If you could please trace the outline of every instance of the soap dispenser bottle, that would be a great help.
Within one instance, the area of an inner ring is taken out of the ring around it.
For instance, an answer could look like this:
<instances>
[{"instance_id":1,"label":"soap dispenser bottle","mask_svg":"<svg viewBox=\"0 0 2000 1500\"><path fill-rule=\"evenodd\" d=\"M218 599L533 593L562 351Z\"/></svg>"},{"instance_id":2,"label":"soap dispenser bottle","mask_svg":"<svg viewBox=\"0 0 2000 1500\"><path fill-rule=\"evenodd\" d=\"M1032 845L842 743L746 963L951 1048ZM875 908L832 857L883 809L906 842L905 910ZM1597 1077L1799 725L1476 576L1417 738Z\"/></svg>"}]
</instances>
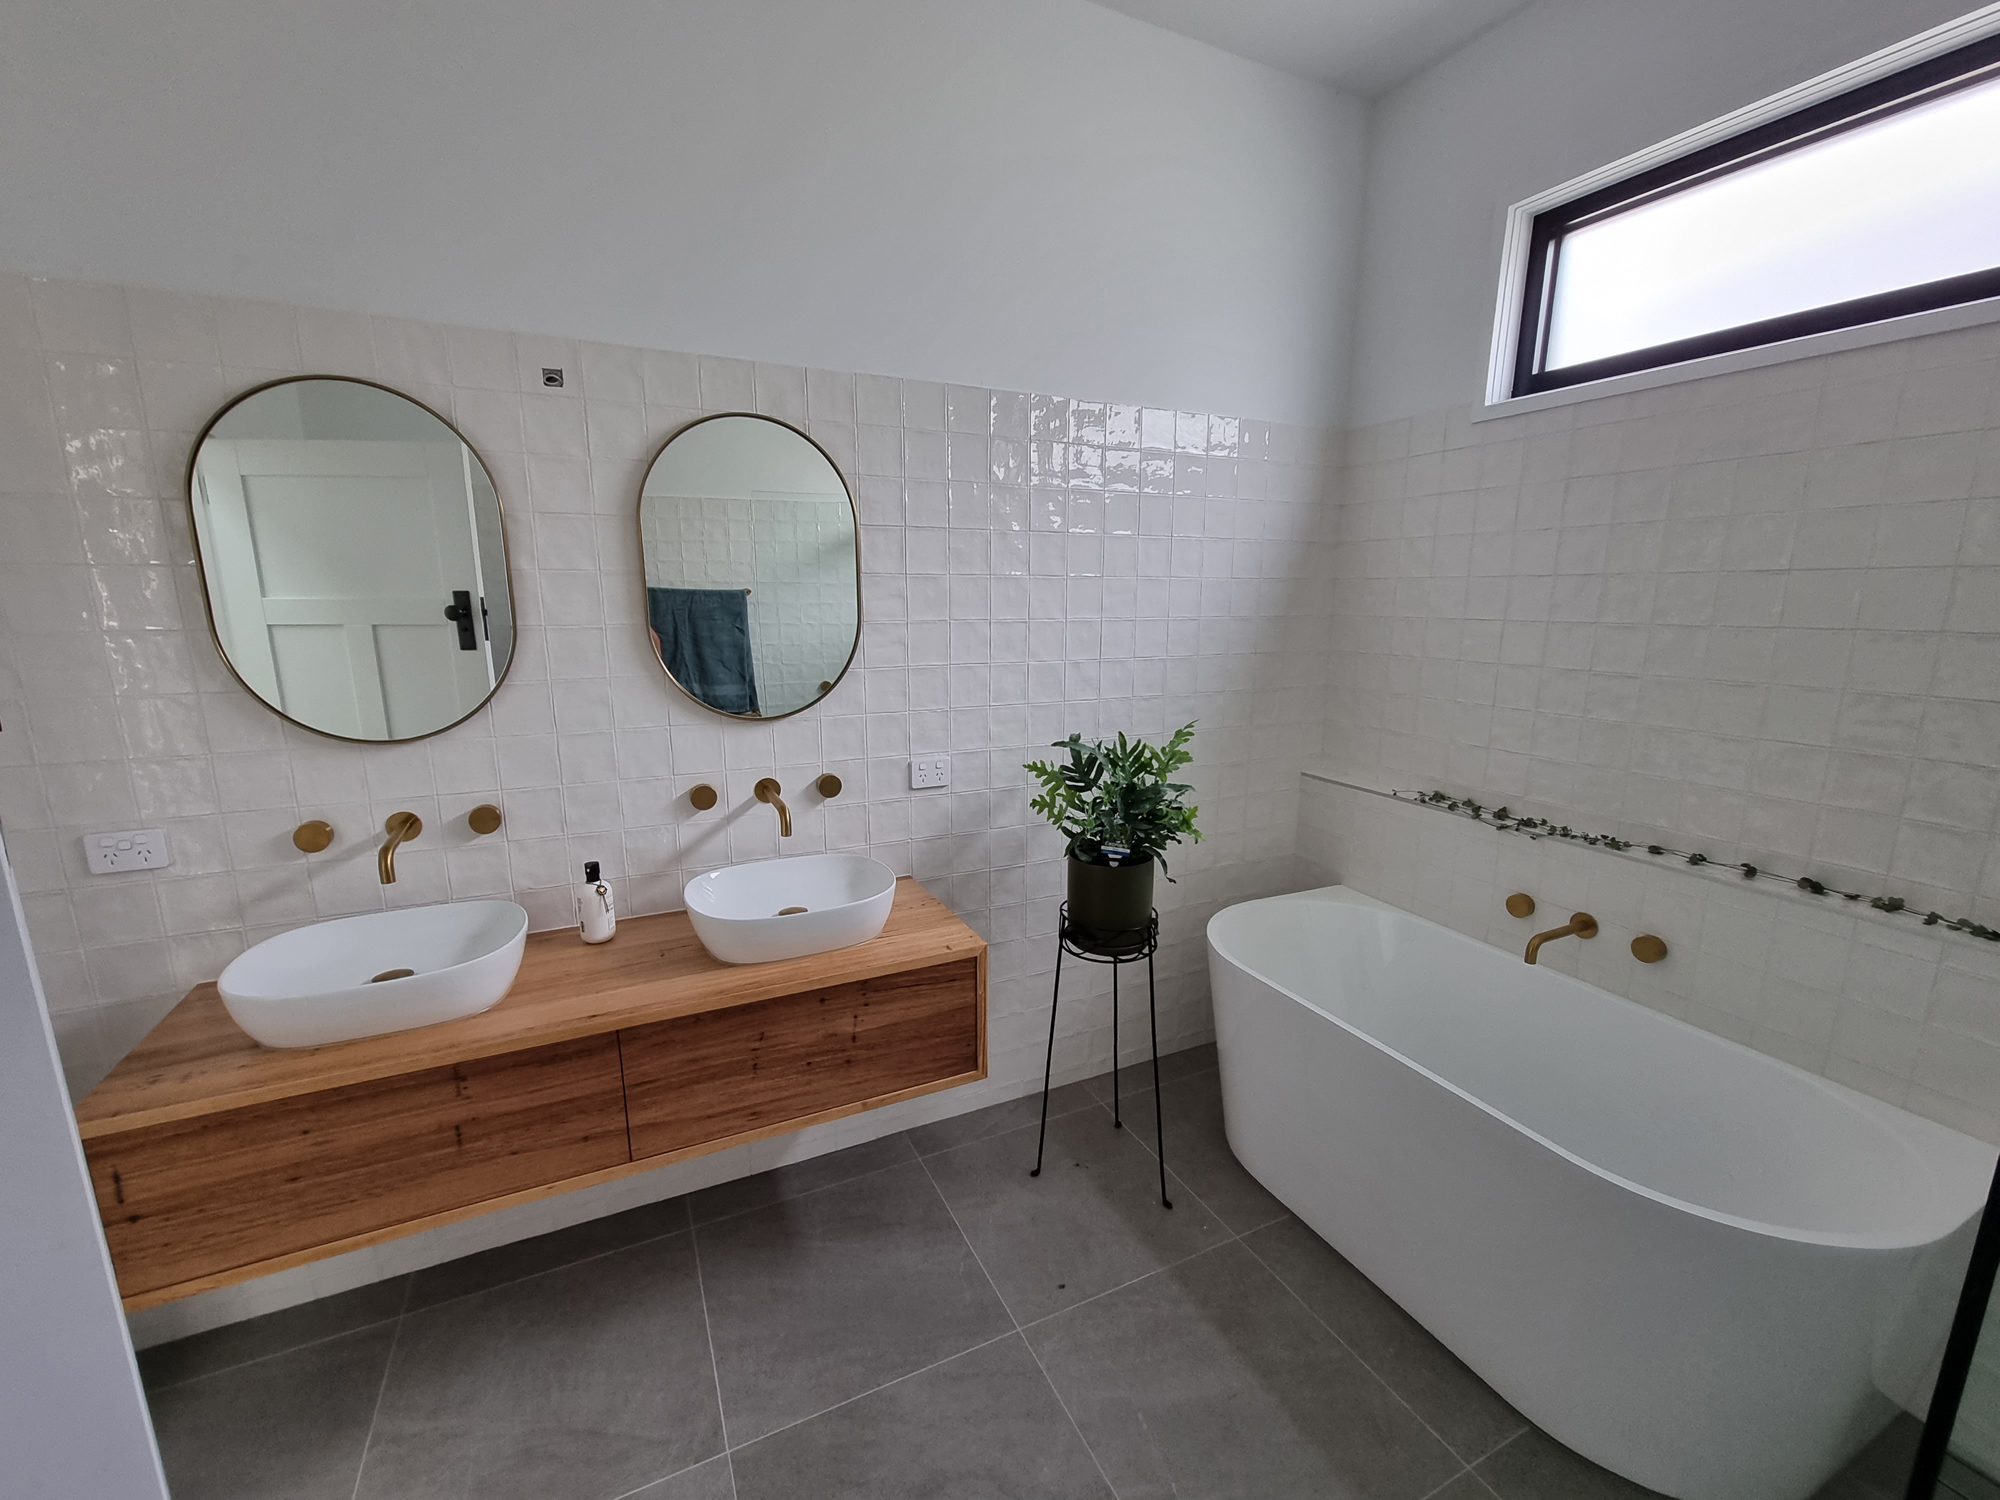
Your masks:
<instances>
[{"instance_id":1,"label":"soap dispenser bottle","mask_svg":"<svg viewBox=\"0 0 2000 1500\"><path fill-rule=\"evenodd\" d=\"M586 861L583 883L575 889L575 900L580 936L586 944L596 944L608 941L615 935L616 921L615 902L610 888L600 877L600 864L596 861Z\"/></svg>"}]
</instances>

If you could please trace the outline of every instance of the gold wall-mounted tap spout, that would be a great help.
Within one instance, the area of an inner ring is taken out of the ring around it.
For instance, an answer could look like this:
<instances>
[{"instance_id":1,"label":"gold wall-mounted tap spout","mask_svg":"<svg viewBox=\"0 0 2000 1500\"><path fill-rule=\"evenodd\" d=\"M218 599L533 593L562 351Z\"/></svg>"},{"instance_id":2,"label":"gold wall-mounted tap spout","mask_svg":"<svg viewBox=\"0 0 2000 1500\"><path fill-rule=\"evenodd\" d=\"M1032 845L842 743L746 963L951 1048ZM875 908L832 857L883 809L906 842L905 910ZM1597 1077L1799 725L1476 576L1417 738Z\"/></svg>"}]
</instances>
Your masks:
<instances>
[{"instance_id":1,"label":"gold wall-mounted tap spout","mask_svg":"<svg viewBox=\"0 0 2000 1500\"><path fill-rule=\"evenodd\" d=\"M1529 964L1538 964L1538 954L1543 945L1550 941L1572 935L1586 939L1595 937L1600 929L1596 918L1588 913L1579 912L1573 914L1571 921L1565 926L1535 935L1528 942L1523 960Z\"/></svg>"},{"instance_id":2,"label":"gold wall-mounted tap spout","mask_svg":"<svg viewBox=\"0 0 2000 1500\"><path fill-rule=\"evenodd\" d=\"M398 811L390 815L384 825L388 838L378 851L378 870L380 881L384 885L396 883L395 854L399 845L419 837L424 827L419 815L408 811Z\"/></svg>"},{"instance_id":3,"label":"gold wall-mounted tap spout","mask_svg":"<svg viewBox=\"0 0 2000 1500\"><path fill-rule=\"evenodd\" d=\"M781 796L782 786L773 778L767 777L759 780L752 790L757 800L774 806L778 814L780 837L790 837L793 831L789 811Z\"/></svg>"}]
</instances>

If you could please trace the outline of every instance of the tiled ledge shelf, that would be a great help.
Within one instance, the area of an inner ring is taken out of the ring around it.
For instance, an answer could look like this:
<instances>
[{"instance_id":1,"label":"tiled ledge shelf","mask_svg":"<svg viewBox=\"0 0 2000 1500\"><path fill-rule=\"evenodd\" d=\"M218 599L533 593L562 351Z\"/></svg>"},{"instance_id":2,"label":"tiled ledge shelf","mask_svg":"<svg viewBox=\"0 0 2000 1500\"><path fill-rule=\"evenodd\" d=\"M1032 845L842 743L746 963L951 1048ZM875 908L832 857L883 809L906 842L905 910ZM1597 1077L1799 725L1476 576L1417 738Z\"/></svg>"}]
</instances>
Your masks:
<instances>
[{"instance_id":1,"label":"tiled ledge shelf","mask_svg":"<svg viewBox=\"0 0 2000 1500\"><path fill-rule=\"evenodd\" d=\"M1426 792L1378 786L1325 768L1307 767L1302 774L1312 779L1481 826L1493 832L1547 842L1709 882L1740 887L1746 883L1743 865L1704 857L1698 864L1689 862L1688 851L1670 848L1655 856L1645 842L1620 838L1628 847L1616 848L1598 835L1594 843L1582 836L1562 837L1546 831L1500 827L1485 818L1474 818L1459 807L1430 801ZM1799 888L1791 875L1759 867L1755 893L1837 916L1881 923L1907 933L1913 925L1922 929L1921 935L1964 943L1989 954L2000 948L2000 942L1951 926L1952 914L1945 913L1946 920L1925 926L1926 912L1908 904L1889 910L1875 905L1866 895L1856 899L1829 886L1820 894Z\"/></svg>"}]
</instances>

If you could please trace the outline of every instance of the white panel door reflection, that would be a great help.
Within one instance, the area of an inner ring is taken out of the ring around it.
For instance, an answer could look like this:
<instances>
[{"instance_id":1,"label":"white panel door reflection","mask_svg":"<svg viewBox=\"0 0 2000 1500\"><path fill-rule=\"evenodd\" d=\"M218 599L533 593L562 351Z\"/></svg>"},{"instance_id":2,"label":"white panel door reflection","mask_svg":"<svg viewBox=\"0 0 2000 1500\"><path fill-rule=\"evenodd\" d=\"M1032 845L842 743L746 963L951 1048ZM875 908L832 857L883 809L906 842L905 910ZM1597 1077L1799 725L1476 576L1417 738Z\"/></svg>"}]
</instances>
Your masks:
<instances>
[{"instance_id":1,"label":"white panel door reflection","mask_svg":"<svg viewBox=\"0 0 2000 1500\"><path fill-rule=\"evenodd\" d=\"M190 481L193 519L218 646L245 685L283 715L322 733L368 742L407 739L438 731L479 708L505 672L512 634L496 498L483 466L448 427L419 408L407 435L369 437L229 435L232 428L279 426L281 413L263 413L254 425L231 413L204 440Z\"/></svg>"}]
</instances>

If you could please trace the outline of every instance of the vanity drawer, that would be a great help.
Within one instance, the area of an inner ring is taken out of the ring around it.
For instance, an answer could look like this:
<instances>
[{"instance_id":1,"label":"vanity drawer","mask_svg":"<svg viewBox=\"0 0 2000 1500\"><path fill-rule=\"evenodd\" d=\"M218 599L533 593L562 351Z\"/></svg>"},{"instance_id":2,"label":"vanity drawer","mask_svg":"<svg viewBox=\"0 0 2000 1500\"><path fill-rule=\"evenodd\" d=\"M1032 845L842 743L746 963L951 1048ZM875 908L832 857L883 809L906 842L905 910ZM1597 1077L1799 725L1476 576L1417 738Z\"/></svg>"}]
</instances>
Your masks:
<instances>
[{"instance_id":1,"label":"vanity drawer","mask_svg":"<svg viewBox=\"0 0 2000 1500\"><path fill-rule=\"evenodd\" d=\"M92 1139L85 1149L121 1292L127 1297L401 1225L416 1219L629 1161L616 1037L602 1035Z\"/></svg>"},{"instance_id":2,"label":"vanity drawer","mask_svg":"<svg viewBox=\"0 0 2000 1500\"><path fill-rule=\"evenodd\" d=\"M981 996L977 960L967 959L633 1028L619 1032L633 1160L683 1151L731 1138L766 1134L983 1075Z\"/></svg>"}]
</instances>

